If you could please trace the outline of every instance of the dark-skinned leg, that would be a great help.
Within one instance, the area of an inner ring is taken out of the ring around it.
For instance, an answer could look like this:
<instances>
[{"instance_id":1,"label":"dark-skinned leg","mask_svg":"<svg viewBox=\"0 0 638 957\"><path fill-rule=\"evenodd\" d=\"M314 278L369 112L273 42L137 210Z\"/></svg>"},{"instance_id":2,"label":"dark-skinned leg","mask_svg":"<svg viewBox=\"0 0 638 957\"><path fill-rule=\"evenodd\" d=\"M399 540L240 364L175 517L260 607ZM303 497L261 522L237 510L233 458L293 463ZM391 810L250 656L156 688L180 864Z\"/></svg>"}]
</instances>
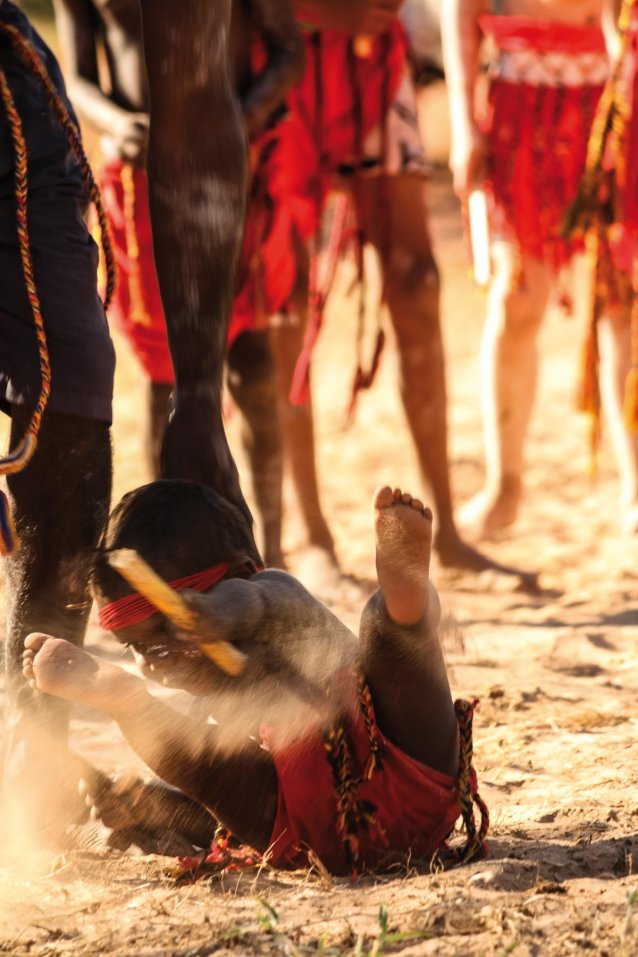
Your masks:
<instances>
[{"instance_id":1,"label":"dark-skinned leg","mask_svg":"<svg viewBox=\"0 0 638 957\"><path fill-rule=\"evenodd\" d=\"M294 312L288 321L274 327L271 331L271 340L277 368L281 422L283 430L285 457L290 470L292 481L308 544L325 552L336 567L334 541L322 510L317 472L312 398L311 394L307 404L299 406L291 403L289 397L295 367L303 345L306 326L309 280L309 267L307 251L300 239L295 241L295 251L297 259L297 279L292 301Z\"/></svg>"},{"instance_id":2,"label":"dark-skinned leg","mask_svg":"<svg viewBox=\"0 0 638 957\"><path fill-rule=\"evenodd\" d=\"M428 579L432 529L432 513L409 495L387 487L378 491L375 498L375 522L377 562L380 589L368 602L361 617L360 638L363 670L369 684L380 728L392 742L412 757L441 772L456 776L458 769L458 728L444 660L438 634L440 611L438 596Z\"/></svg>"},{"instance_id":3,"label":"dark-skinned leg","mask_svg":"<svg viewBox=\"0 0 638 957\"><path fill-rule=\"evenodd\" d=\"M268 567L283 567L284 563L281 546L282 498L282 442L279 416L276 374L267 331L243 332L233 343L227 356L227 377L229 390L242 416L242 441L250 465L259 529L259 538L265 563Z\"/></svg>"},{"instance_id":4,"label":"dark-skinned leg","mask_svg":"<svg viewBox=\"0 0 638 957\"><path fill-rule=\"evenodd\" d=\"M8 704L6 772L6 795L10 809L18 808L31 833L38 831L55 838L75 816L78 780L71 770L67 776L64 762L68 713L67 703L45 696L35 697L21 675L21 659L25 636L35 630L50 629L79 645L82 641L91 604L87 570L108 514L111 485L111 450L108 424L87 419L47 412L43 419L37 451L25 472L8 477L10 502L20 540L19 553L5 563L7 582L6 683ZM10 447L14 447L26 429L30 412L14 405Z\"/></svg>"},{"instance_id":5,"label":"dark-skinned leg","mask_svg":"<svg viewBox=\"0 0 638 957\"><path fill-rule=\"evenodd\" d=\"M160 454L163 437L170 411L170 401L173 387L169 384L154 382L149 379L147 383L148 398L147 413L146 444L147 458L151 475L154 480L160 477Z\"/></svg>"},{"instance_id":6,"label":"dark-skinned leg","mask_svg":"<svg viewBox=\"0 0 638 957\"><path fill-rule=\"evenodd\" d=\"M442 565L479 571L496 565L465 543L458 534L453 513L447 438L447 403L444 355L439 313L439 275L430 242L424 180L416 175L389 176L386 184L388 213L380 214L382 179L378 177L365 178L362 185L365 233L380 253L385 276L387 300L397 339L400 375L399 388L423 477L432 494L437 524L434 546Z\"/></svg>"}]
</instances>

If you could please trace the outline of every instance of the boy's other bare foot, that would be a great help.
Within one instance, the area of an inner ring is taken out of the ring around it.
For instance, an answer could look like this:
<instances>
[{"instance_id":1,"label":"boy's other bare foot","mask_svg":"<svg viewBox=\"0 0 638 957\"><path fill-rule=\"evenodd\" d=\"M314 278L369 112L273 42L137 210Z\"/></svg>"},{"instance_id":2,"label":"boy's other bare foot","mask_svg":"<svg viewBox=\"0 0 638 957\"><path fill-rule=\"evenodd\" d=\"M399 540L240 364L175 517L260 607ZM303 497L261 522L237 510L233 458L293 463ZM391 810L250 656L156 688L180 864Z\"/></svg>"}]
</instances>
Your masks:
<instances>
[{"instance_id":1,"label":"boy's other bare foot","mask_svg":"<svg viewBox=\"0 0 638 957\"><path fill-rule=\"evenodd\" d=\"M23 674L33 689L92 707L113 715L126 710L140 693L145 696L143 683L117 666L96 657L65 640L34 632L25 638L25 650L23 654Z\"/></svg>"},{"instance_id":2,"label":"boy's other bare foot","mask_svg":"<svg viewBox=\"0 0 638 957\"><path fill-rule=\"evenodd\" d=\"M488 488L484 489L459 510L459 523L462 529L475 541L481 540L513 524L516 519L523 492L520 476L513 475L504 477L498 489L493 490Z\"/></svg>"},{"instance_id":3,"label":"boy's other bare foot","mask_svg":"<svg viewBox=\"0 0 638 957\"><path fill-rule=\"evenodd\" d=\"M387 485L378 489L374 497L376 550L376 565L379 584L390 619L401 625L415 625L427 611L429 568L432 540L432 513L422 502L397 488L393 490Z\"/></svg>"}]
</instances>

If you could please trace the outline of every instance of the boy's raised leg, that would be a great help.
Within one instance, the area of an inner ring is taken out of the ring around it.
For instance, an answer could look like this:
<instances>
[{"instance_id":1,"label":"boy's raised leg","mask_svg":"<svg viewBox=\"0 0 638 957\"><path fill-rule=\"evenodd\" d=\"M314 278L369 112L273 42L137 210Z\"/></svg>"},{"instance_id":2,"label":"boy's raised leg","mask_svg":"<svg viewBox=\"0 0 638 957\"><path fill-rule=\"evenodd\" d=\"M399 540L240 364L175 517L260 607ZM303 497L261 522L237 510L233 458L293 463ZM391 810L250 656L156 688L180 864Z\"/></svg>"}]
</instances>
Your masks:
<instances>
[{"instance_id":1,"label":"boy's raised leg","mask_svg":"<svg viewBox=\"0 0 638 957\"><path fill-rule=\"evenodd\" d=\"M370 599L362 615L360 634L364 672L370 687L380 728L393 743L414 758L444 773L455 775L458 769L458 728L444 660L438 635L440 612L438 596L428 577L432 540L432 513L409 494L386 486L377 491L374 502L375 512L376 557L379 591Z\"/></svg>"}]
</instances>

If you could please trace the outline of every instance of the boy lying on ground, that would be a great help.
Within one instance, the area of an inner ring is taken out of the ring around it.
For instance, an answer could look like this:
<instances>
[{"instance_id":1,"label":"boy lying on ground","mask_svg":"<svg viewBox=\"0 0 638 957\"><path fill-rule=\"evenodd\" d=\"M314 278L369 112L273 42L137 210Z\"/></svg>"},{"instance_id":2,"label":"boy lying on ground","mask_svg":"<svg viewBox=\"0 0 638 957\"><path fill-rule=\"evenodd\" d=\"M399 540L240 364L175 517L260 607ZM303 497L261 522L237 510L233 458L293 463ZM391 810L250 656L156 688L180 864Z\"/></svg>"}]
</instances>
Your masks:
<instances>
[{"instance_id":1,"label":"boy lying on ground","mask_svg":"<svg viewBox=\"0 0 638 957\"><path fill-rule=\"evenodd\" d=\"M471 763L471 707L453 703L438 635L439 599L428 577L432 532L432 512L408 494L384 486L374 496L378 590L364 607L358 639L291 576L278 570L261 570L249 526L241 513L210 489L189 482L155 482L127 495L112 516L95 565L94 585L102 622L132 649L144 675L197 696L194 711L186 717L149 693L141 679L60 639L32 633L25 642L24 674L35 689L102 710L116 721L132 747L159 777L192 801L212 815L201 844L211 839L217 820L279 868L305 866L316 856L335 875L361 868L378 868L411 855L412 860L430 859L451 832L462 810L468 832L465 859L482 852L487 819L477 835L472 817L472 793L478 799ZM240 676L228 677L202 653L197 641L178 632L107 563L110 550L132 547L164 578L178 589L202 622L201 641L227 640L247 656Z\"/></svg>"}]
</instances>

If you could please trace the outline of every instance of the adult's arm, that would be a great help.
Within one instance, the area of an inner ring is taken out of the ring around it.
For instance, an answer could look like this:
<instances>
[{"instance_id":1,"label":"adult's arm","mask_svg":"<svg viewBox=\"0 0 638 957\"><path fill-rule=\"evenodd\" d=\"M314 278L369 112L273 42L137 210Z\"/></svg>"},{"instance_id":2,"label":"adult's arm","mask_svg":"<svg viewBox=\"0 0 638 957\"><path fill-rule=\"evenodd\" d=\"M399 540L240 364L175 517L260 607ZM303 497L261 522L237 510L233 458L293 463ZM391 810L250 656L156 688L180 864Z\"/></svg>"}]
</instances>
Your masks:
<instances>
[{"instance_id":1,"label":"adult's arm","mask_svg":"<svg viewBox=\"0 0 638 957\"><path fill-rule=\"evenodd\" d=\"M479 131L475 115L475 91L479 70L481 39L479 17L486 9L486 0L446 0L442 6L441 21L444 60L450 109L452 140L450 163L454 178L454 189L461 199L466 198L473 186L479 183L484 173L485 149L484 139Z\"/></svg>"},{"instance_id":2,"label":"adult's arm","mask_svg":"<svg viewBox=\"0 0 638 957\"><path fill-rule=\"evenodd\" d=\"M293 0L249 0L251 27L259 36L265 49L266 62L260 74L255 77L242 102L246 130L249 136L264 129L278 108L283 104L286 94L301 79L304 64L303 53L303 44L293 10Z\"/></svg>"},{"instance_id":3,"label":"adult's arm","mask_svg":"<svg viewBox=\"0 0 638 957\"><path fill-rule=\"evenodd\" d=\"M231 0L140 0L149 87L151 123L148 162L150 204L156 262L175 374L174 410L166 432L161 457L162 476L205 482L239 505L244 506L236 471L223 429L221 399L226 334L234 287L235 265L242 233L245 197L246 147L240 107L231 85L228 48Z\"/></svg>"},{"instance_id":4,"label":"adult's arm","mask_svg":"<svg viewBox=\"0 0 638 957\"><path fill-rule=\"evenodd\" d=\"M352 34L378 34L387 30L398 13L402 0L294 0L296 16L300 21L307 22L322 30L333 29Z\"/></svg>"},{"instance_id":5,"label":"adult's arm","mask_svg":"<svg viewBox=\"0 0 638 957\"><path fill-rule=\"evenodd\" d=\"M53 0L58 35L65 67L65 77L70 98L82 119L88 122L100 133L109 135L118 146L120 156L132 162L144 162L148 135L148 118L146 114L128 110L104 93L100 85L96 47L96 35L98 27L96 11L89 0Z\"/></svg>"}]
</instances>

